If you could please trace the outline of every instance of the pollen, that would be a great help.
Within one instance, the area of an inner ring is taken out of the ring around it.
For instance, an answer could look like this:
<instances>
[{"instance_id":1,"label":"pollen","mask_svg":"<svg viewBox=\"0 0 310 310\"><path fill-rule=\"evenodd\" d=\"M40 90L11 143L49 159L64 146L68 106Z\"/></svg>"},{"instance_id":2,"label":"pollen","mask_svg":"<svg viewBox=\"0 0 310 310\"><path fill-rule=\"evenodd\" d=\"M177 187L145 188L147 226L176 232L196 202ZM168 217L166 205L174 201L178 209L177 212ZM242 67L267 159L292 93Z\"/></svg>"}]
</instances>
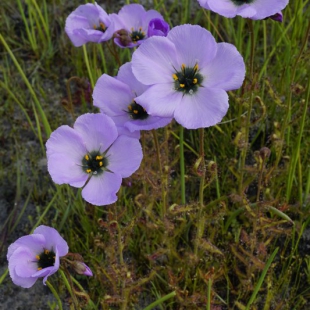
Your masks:
<instances>
[{"instance_id":1,"label":"pollen","mask_svg":"<svg viewBox=\"0 0 310 310\"><path fill-rule=\"evenodd\" d=\"M99 23L99 24L103 31L104 30L105 32L106 28L106 27L104 23L102 22Z\"/></svg>"},{"instance_id":2,"label":"pollen","mask_svg":"<svg viewBox=\"0 0 310 310\"><path fill-rule=\"evenodd\" d=\"M171 75L173 76L173 78L175 81L179 79L178 78L176 74Z\"/></svg>"},{"instance_id":3,"label":"pollen","mask_svg":"<svg viewBox=\"0 0 310 310\"><path fill-rule=\"evenodd\" d=\"M99 155L97 155L96 158L96 160L102 160L103 158L103 156Z\"/></svg>"},{"instance_id":4,"label":"pollen","mask_svg":"<svg viewBox=\"0 0 310 310\"><path fill-rule=\"evenodd\" d=\"M92 170L90 169L86 169L87 174L88 173L91 173Z\"/></svg>"},{"instance_id":5,"label":"pollen","mask_svg":"<svg viewBox=\"0 0 310 310\"><path fill-rule=\"evenodd\" d=\"M180 84L179 86L182 88L186 87L185 86L185 84Z\"/></svg>"},{"instance_id":6,"label":"pollen","mask_svg":"<svg viewBox=\"0 0 310 310\"><path fill-rule=\"evenodd\" d=\"M198 80L199 79L195 78L193 80L193 84L197 84Z\"/></svg>"},{"instance_id":7,"label":"pollen","mask_svg":"<svg viewBox=\"0 0 310 310\"><path fill-rule=\"evenodd\" d=\"M40 260L40 257L41 256L37 255L34 257L38 260Z\"/></svg>"},{"instance_id":8,"label":"pollen","mask_svg":"<svg viewBox=\"0 0 310 310\"><path fill-rule=\"evenodd\" d=\"M41 268L43 267L38 267L37 269L38 271L43 269Z\"/></svg>"},{"instance_id":9,"label":"pollen","mask_svg":"<svg viewBox=\"0 0 310 310\"><path fill-rule=\"evenodd\" d=\"M128 110L132 111L130 110L132 110L132 106L130 105L128 105Z\"/></svg>"},{"instance_id":10,"label":"pollen","mask_svg":"<svg viewBox=\"0 0 310 310\"><path fill-rule=\"evenodd\" d=\"M138 110L134 110L133 112L134 114L138 114Z\"/></svg>"},{"instance_id":11,"label":"pollen","mask_svg":"<svg viewBox=\"0 0 310 310\"><path fill-rule=\"evenodd\" d=\"M45 255L49 254L49 250L45 249L44 252L44 254L47 254Z\"/></svg>"},{"instance_id":12,"label":"pollen","mask_svg":"<svg viewBox=\"0 0 310 310\"><path fill-rule=\"evenodd\" d=\"M101 167L103 166L103 162L101 160L99 163L100 168Z\"/></svg>"},{"instance_id":13,"label":"pollen","mask_svg":"<svg viewBox=\"0 0 310 310\"><path fill-rule=\"evenodd\" d=\"M85 155L85 159L88 161L89 160L89 156L87 155Z\"/></svg>"}]
</instances>

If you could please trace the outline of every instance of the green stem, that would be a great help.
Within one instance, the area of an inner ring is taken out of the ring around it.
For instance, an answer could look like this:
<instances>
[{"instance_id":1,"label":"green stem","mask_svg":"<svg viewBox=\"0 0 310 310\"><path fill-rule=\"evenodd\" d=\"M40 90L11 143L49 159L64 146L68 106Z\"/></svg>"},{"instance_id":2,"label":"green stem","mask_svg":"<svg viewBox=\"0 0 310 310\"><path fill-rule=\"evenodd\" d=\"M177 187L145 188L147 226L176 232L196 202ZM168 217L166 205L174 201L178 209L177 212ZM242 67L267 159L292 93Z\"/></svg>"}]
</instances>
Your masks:
<instances>
[{"instance_id":1,"label":"green stem","mask_svg":"<svg viewBox=\"0 0 310 310\"><path fill-rule=\"evenodd\" d=\"M150 310L154 308L158 305L171 298L175 296L176 294L176 292L174 291L162 297L145 308L143 309L146 310Z\"/></svg>"},{"instance_id":2,"label":"green stem","mask_svg":"<svg viewBox=\"0 0 310 310\"><path fill-rule=\"evenodd\" d=\"M212 281L210 277L208 280L208 288L207 295L208 293L207 306L207 310L211 310L211 295Z\"/></svg>"},{"instance_id":3,"label":"green stem","mask_svg":"<svg viewBox=\"0 0 310 310\"><path fill-rule=\"evenodd\" d=\"M4 46L11 58L16 67L25 83L29 91L32 96L35 103L37 109L38 109L47 137L49 137L52 131L51 130L49 123L40 103L29 81L10 48L0 33L0 40ZM38 137L40 138L40 142L42 143L42 137Z\"/></svg>"},{"instance_id":4,"label":"green stem","mask_svg":"<svg viewBox=\"0 0 310 310\"><path fill-rule=\"evenodd\" d=\"M56 299L58 303L59 310L63 310L62 303L60 298L58 294L52 285L49 281L46 281L46 283L49 288Z\"/></svg>"},{"instance_id":5,"label":"green stem","mask_svg":"<svg viewBox=\"0 0 310 310\"><path fill-rule=\"evenodd\" d=\"M268 270L269 270L270 266L274 259L279 249L280 248L276 248L268 260L262 273L255 288L245 309L245 310L249 310L251 305L254 301L262 285Z\"/></svg>"},{"instance_id":6,"label":"green stem","mask_svg":"<svg viewBox=\"0 0 310 310\"><path fill-rule=\"evenodd\" d=\"M161 179L162 200L162 217L163 219L166 214L167 207L166 198L166 193L165 180L164 176L163 169L160 156L160 147L159 145L157 131L153 129L152 132L154 140L157 158L157 161Z\"/></svg>"},{"instance_id":7,"label":"green stem","mask_svg":"<svg viewBox=\"0 0 310 310\"><path fill-rule=\"evenodd\" d=\"M69 272L65 269L65 270L60 269L59 271L65 285L68 290L74 304L77 310L82 309L79 307L79 303L74 292L73 291L73 284L71 280Z\"/></svg>"},{"instance_id":8,"label":"green stem","mask_svg":"<svg viewBox=\"0 0 310 310\"><path fill-rule=\"evenodd\" d=\"M239 194L242 195L243 193L244 171L245 163L248 147L248 140L250 128L251 118L251 113L253 104L253 100L254 94L253 95L255 82L254 81L254 65L255 43L255 37L254 33L253 20L250 19L249 22L251 51L250 54L250 76L249 76L251 84L251 90L249 103L247 116L244 140L244 144L241 155L240 175L239 186Z\"/></svg>"},{"instance_id":9,"label":"green stem","mask_svg":"<svg viewBox=\"0 0 310 310\"><path fill-rule=\"evenodd\" d=\"M185 205L186 202L185 197L185 172L184 153L184 130L183 126L180 125L180 137L179 141L180 155L180 173L181 191L181 204L184 205Z\"/></svg>"},{"instance_id":10,"label":"green stem","mask_svg":"<svg viewBox=\"0 0 310 310\"><path fill-rule=\"evenodd\" d=\"M88 55L85 43L82 47L83 48L83 52L84 58L88 73L92 88L94 88L94 81L92 73L89 62Z\"/></svg>"},{"instance_id":11,"label":"green stem","mask_svg":"<svg viewBox=\"0 0 310 310\"><path fill-rule=\"evenodd\" d=\"M197 255L199 242L203 234L205 224L205 220L202 213L203 213L204 205L204 192L205 172L205 168L204 147L204 128L200 128L199 131L199 137L200 141L199 152L201 160L200 165L200 176L199 197L199 203L198 220L197 235L194 250L195 255Z\"/></svg>"}]
</instances>

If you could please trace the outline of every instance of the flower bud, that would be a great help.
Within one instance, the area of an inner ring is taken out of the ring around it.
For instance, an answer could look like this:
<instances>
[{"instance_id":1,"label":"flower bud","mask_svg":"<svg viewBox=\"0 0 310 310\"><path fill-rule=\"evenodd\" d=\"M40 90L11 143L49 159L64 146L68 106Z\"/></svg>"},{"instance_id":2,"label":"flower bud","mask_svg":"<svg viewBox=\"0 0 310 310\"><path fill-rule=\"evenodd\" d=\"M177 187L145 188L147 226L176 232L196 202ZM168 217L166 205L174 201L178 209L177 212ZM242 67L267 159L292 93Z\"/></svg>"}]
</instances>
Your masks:
<instances>
[{"instance_id":1,"label":"flower bud","mask_svg":"<svg viewBox=\"0 0 310 310\"><path fill-rule=\"evenodd\" d=\"M93 274L89 267L84 263L80 261L74 261L72 265L72 266L76 273L80 274L81 275L89 276L93 276Z\"/></svg>"}]
</instances>

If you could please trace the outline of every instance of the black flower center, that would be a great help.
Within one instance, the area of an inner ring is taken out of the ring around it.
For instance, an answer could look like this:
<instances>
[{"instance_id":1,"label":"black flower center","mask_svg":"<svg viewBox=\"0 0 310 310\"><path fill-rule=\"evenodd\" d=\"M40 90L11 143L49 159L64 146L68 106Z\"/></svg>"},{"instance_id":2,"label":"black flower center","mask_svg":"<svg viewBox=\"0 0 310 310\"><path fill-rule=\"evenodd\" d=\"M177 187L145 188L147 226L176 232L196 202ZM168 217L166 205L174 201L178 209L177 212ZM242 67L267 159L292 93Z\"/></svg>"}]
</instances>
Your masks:
<instances>
[{"instance_id":1,"label":"black flower center","mask_svg":"<svg viewBox=\"0 0 310 310\"><path fill-rule=\"evenodd\" d=\"M256 0L232 0L232 1L235 5L240 6L244 4L249 4L255 1Z\"/></svg>"},{"instance_id":2,"label":"black flower center","mask_svg":"<svg viewBox=\"0 0 310 310\"><path fill-rule=\"evenodd\" d=\"M145 37L145 33L146 32L142 31L142 27L141 27L137 30L132 29L131 31L132 31L130 35L132 42L135 43L140 40L144 39Z\"/></svg>"},{"instance_id":3,"label":"black flower center","mask_svg":"<svg viewBox=\"0 0 310 310\"><path fill-rule=\"evenodd\" d=\"M95 24L93 28L96 30L100 31L104 33L107 29L106 25L102 22L99 22L99 26L96 25Z\"/></svg>"},{"instance_id":4,"label":"black flower center","mask_svg":"<svg viewBox=\"0 0 310 310\"><path fill-rule=\"evenodd\" d=\"M92 151L84 156L82 160L82 167L83 169L86 173L95 175L100 174L104 171L108 164L108 161L106 157L98 151Z\"/></svg>"},{"instance_id":5,"label":"black flower center","mask_svg":"<svg viewBox=\"0 0 310 310\"><path fill-rule=\"evenodd\" d=\"M200 87L203 80L203 76L199 73L198 65L197 64L193 67L186 67L183 63L180 71L177 71L172 75L174 80L174 84L175 90L180 91L186 94L190 94L190 95L194 93L198 90L198 87Z\"/></svg>"},{"instance_id":6,"label":"black flower center","mask_svg":"<svg viewBox=\"0 0 310 310\"><path fill-rule=\"evenodd\" d=\"M145 109L134 101L132 103L128 105L128 111L127 111L130 115L131 118L135 120L140 119L138 120L143 120L147 118L149 116Z\"/></svg>"},{"instance_id":7,"label":"black flower center","mask_svg":"<svg viewBox=\"0 0 310 310\"><path fill-rule=\"evenodd\" d=\"M39 270L49 267L54 266L55 260L55 256L56 256L53 250L50 251L46 249L44 249L44 250L41 254L36 256L37 261L38 269Z\"/></svg>"}]
</instances>

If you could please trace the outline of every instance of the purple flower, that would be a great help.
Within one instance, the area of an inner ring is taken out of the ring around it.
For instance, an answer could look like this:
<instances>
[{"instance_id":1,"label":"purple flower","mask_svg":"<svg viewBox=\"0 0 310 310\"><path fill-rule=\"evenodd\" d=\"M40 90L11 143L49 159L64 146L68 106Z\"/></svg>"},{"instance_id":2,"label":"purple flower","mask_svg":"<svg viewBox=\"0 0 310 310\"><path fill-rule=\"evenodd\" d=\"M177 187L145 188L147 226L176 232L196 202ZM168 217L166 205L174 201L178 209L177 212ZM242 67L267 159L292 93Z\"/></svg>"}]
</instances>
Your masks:
<instances>
[{"instance_id":1,"label":"purple flower","mask_svg":"<svg viewBox=\"0 0 310 310\"><path fill-rule=\"evenodd\" d=\"M142 150L138 139L133 138L122 135L118 136L117 128L111 118L103 114L85 114L77 118L73 128L65 125L60 127L52 133L46 144L48 165L48 170L54 182L58 184L69 184L74 187L83 187L82 196L88 202L95 205L105 205L113 203L117 200L116 194L120 187L123 178L128 177L139 168L142 158Z\"/></svg>"},{"instance_id":2,"label":"purple flower","mask_svg":"<svg viewBox=\"0 0 310 310\"><path fill-rule=\"evenodd\" d=\"M239 88L242 84L245 74L245 65L242 57L233 45L226 43L216 43L214 38L209 31L197 25L181 25L173 28L166 37L151 37L133 53L132 62L132 69L134 74L139 81L150 86L143 94L135 98L136 102L146 109L149 115L164 117L174 117L180 124L189 129L212 126L221 121L228 109L228 96L226 91Z\"/></svg>"},{"instance_id":3,"label":"purple flower","mask_svg":"<svg viewBox=\"0 0 310 310\"><path fill-rule=\"evenodd\" d=\"M88 42L92 42L99 43L111 39L115 30L114 22L115 18L112 19L97 3L93 4L89 3L84 5L81 5L67 17L65 28L65 31L69 37L72 42L74 46L78 47Z\"/></svg>"},{"instance_id":4,"label":"purple flower","mask_svg":"<svg viewBox=\"0 0 310 310\"><path fill-rule=\"evenodd\" d=\"M93 276L93 274L90 268L83 262L78 261L74 261L73 266L74 269L78 274L88 276Z\"/></svg>"},{"instance_id":5,"label":"purple flower","mask_svg":"<svg viewBox=\"0 0 310 310\"><path fill-rule=\"evenodd\" d=\"M34 284L39 277L44 277L43 281L44 285L48 277L53 274L59 269L60 257L65 256L68 252L68 246L66 242L54 228L53 228L42 225L34 230L33 234L21 237L9 246L7 256L9 264L9 272L14 284L18 285L24 288L29 288L34 285Z\"/></svg>"},{"instance_id":6,"label":"purple flower","mask_svg":"<svg viewBox=\"0 0 310 310\"><path fill-rule=\"evenodd\" d=\"M289 1L290 0L198 0L201 6L207 9L215 12L223 16L230 18L235 17L237 14L245 18L249 18L255 20L259 20L273 15L277 13L281 10L285 8Z\"/></svg>"},{"instance_id":7,"label":"purple flower","mask_svg":"<svg viewBox=\"0 0 310 310\"><path fill-rule=\"evenodd\" d=\"M283 20L283 15L281 11L273 15L268 17L269 18L279 22L282 22Z\"/></svg>"},{"instance_id":8,"label":"purple flower","mask_svg":"<svg viewBox=\"0 0 310 310\"><path fill-rule=\"evenodd\" d=\"M148 115L147 111L135 102L135 98L148 89L148 87L139 82L132 73L131 63L125 63L119 70L117 77L114 78L108 75L104 74L98 79L93 92L94 105L100 108L101 111L111 117L118 127L123 127L130 132L135 132L139 130L145 130L156 129L167 125L172 119L172 117L166 118Z\"/></svg>"},{"instance_id":9,"label":"purple flower","mask_svg":"<svg viewBox=\"0 0 310 310\"><path fill-rule=\"evenodd\" d=\"M169 24L163 20L158 18L154 18L156 19L153 19L149 22L148 31L147 33L148 37L155 36L167 36L168 32L169 32L170 28Z\"/></svg>"},{"instance_id":10,"label":"purple flower","mask_svg":"<svg viewBox=\"0 0 310 310\"><path fill-rule=\"evenodd\" d=\"M127 47L131 48L139 45L147 39L149 23L152 19L158 19L163 20L162 15L158 12L154 10L145 11L144 7L139 4L130 4L124 6L119 12L117 16L118 20L122 25L121 30L116 31L114 35L114 41L118 46L123 47ZM116 16L114 14L113 18Z\"/></svg>"}]
</instances>

